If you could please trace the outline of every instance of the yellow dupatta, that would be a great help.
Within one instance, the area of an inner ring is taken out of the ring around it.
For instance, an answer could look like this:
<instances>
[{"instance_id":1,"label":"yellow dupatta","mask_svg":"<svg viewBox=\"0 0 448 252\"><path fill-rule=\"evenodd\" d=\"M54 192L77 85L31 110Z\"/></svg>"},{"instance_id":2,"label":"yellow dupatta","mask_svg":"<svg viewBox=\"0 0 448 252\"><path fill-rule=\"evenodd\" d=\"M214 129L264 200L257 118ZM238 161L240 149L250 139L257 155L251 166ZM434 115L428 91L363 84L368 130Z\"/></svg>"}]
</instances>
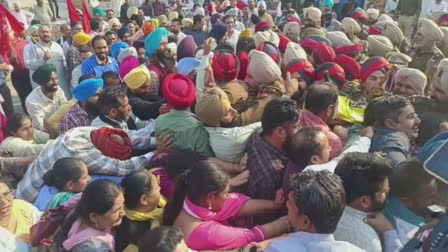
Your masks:
<instances>
[{"instance_id":1,"label":"yellow dupatta","mask_svg":"<svg viewBox=\"0 0 448 252\"><path fill-rule=\"evenodd\" d=\"M167 199L165 197L161 196L159 202L158 207L152 211L147 213L137 211L129 209L125 207L125 215L129 220L136 221L150 221L151 229L158 227L161 225L163 215L164 207L165 207L167 203Z\"/></svg>"}]
</instances>

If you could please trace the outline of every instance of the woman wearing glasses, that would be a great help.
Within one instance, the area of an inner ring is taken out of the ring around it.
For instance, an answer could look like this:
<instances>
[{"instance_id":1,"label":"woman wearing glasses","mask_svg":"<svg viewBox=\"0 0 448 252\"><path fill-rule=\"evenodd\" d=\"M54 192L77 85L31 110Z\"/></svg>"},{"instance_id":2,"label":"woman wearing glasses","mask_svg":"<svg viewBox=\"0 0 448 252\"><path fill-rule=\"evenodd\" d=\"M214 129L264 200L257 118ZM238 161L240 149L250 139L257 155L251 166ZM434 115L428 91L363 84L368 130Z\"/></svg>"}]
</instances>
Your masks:
<instances>
[{"instance_id":1,"label":"woman wearing glasses","mask_svg":"<svg viewBox=\"0 0 448 252\"><path fill-rule=\"evenodd\" d=\"M6 229L16 236L19 239L29 244L29 231L32 225L38 222L40 217L42 213L37 208L25 201L17 199L14 199L14 193L6 181L0 178L0 227Z\"/></svg>"}]
</instances>

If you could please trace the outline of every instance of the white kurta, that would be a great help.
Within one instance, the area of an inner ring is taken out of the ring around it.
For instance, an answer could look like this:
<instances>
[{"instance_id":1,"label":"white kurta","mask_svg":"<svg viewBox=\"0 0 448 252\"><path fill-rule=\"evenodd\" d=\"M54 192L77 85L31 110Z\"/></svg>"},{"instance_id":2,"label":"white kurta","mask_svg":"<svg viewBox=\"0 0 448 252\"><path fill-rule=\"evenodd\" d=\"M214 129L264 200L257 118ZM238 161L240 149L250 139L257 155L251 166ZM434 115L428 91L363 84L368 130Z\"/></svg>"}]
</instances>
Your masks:
<instances>
[{"instance_id":1,"label":"white kurta","mask_svg":"<svg viewBox=\"0 0 448 252\"><path fill-rule=\"evenodd\" d=\"M72 95L71 93L70 84L68 80L67 70L65 57L61 46L55 42L52 42L48 44L43 42L39 42L39 45L35 44L31 46L27 52L29 56L24 59L25 65L29 70L30 77L33 89L34 89L40 86L32 80L32 76L35 71L41 66L47 63L54 65L56 69L60 88L62 89L67 99L71 99ZM44 59L44 51L51 51L52 59L45 61Z\"/></svg>"}]
</instances>

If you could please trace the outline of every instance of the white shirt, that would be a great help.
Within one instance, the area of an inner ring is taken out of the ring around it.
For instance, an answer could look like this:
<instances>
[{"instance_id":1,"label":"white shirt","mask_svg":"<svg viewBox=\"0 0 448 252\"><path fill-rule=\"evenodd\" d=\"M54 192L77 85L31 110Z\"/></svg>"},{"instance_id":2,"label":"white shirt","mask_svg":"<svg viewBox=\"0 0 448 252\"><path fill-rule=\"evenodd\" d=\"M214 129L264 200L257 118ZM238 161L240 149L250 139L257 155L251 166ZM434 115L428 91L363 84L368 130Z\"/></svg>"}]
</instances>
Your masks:
<instances>
[{"instance_id":1,"label":"white shirt","mask_svg":"<svg viewBox=\"0 0 448 252\"><path fill-rule=\"evenodd\" d=\"M334 236L336 240L349 242L367 251L372 252L382 252L382 247L380 239L378 235L374 229L363 221L369 213L363 212L353 208L349 206L346 206L342 216L338 223L336 231L334 232Z\"/></svg>"},{"instance_id":2,"label":"white shirt","mask_svg":"<svg viewBox=\"0 0 448 252\"><path fill-rule=\"evenodd\" d=\"M186 38L187 35L181 31L177 34L179 35L173 35L176 37L177 41L177 45L179 45L181 41L185 38Z\"/></svg>"},{"instance_id":3,"label":"white shirt","mask_svg":"<svg viewBox=\"0 0 448 252\"><path fill-rule=\"evenodd\" d=\"M322 234L302 232L298 232L290 235L288 237L274 240L270 243L269 247L262 251L267 252L290 252L294 251L301 252L360 252L365 251L347 242L335 240L333 234Z\"/></svg>"},{"instance_id":4,"label":"white shirt","mask_svg":"<svg viewBox=\"0 0 448 252\"><path fill-rule=\"evenodd\" d=\"M210 145L218 159L229 162L239 162L243 155L246 148L247 143L252 133L257 129L261 127L261 122L257 122L255 123L241 127L226 128L220 127L205 127L205 128L209 134L209 139Z\"/></svg>"},{"instance_id":5,"label":"white shirt","mask_svg":"<svg viewBox=\"0 0 448 252\"><path fill-rule=\"evenodd\" d=\"M326 163L322 164L312 165L308 165L303 171L311 170L318 171L326 170L331 172L334 173L334 171L338 163L347 153L356 152L360 152L365 153L369 152L370 147L371 143L371 139L367 137L361 137L356 141L354 142L347 148L337 157Z\"/></svg>"},{"instance_id":6,"label":"white shirt","mask_svg":"<svg viewBox=\"0 0 448 252\"><path fill-rule=\"evenodd\" d=\"M231 36L229 37L231 38L228 38L227 42L231 44L232 44L232 45L236 52L236 47L240 33L240 32L235 29L234 30Z\"/></svg>"},{"instance_id":7,"label":"white shirt","mask_svg":"<svg viewBox=\"0 0 448 252\"><path fill-rule=\"evenodd\" d=\"M426 11L427 18L433 15L434 13L439 12L447 12L448 10L448 4L443 0L442 0L440 4L439 4L434 1L430 2Z\"/></svg>"},{"instance_id":8,"label":"white shirt","mask_svg":"<svg viewBox=\"0 0 448 252\"><path fill-rule=\"evenodd\" d=\"M37 87L28 95L25 101L25 105L28 112L31 118L33 128L43 131L47 131L46 130L43 125L43 121L48 118L57 111L60 106L67 101L66 97L65 97L64 93L59 86L58 89L53 100L52 100L45 96L41 88L42 87Z\"/></svg>"}]
</instances>

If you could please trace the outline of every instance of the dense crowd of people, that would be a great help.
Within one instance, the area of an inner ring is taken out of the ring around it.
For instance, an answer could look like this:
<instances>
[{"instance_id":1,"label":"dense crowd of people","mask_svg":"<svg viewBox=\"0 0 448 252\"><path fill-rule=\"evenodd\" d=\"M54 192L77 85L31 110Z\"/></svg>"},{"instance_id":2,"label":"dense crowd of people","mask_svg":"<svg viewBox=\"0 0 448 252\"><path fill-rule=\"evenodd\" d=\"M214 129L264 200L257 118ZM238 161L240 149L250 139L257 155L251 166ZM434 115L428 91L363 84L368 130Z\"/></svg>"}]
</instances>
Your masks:
<instances>
[{"instance_id":1,"label":"dense crowd of people","mask_svg":"<svg viewBox=\"0 0 448 252\"><path fill-rule=\"evenodd\" d=\"M55 0L38 0L33 11L21 9L19 3L9 7L12 14L27 30L11 44L6 58L0 56L1 131L0 186L0 251L141 251L185 252L190 251L340 251L397 252L414 239L421 241L420 251L426 251L435 244L426 242L428 228L447 204L438 193L440 175L430 171L425 163L448 141L448 30L448 4L439 0L424 9L420 0L376 0L361 4L354 0L340 1L335 5L332 0L295 2L272 0L216 0L204 3L190 0L139 0L112 1L111 9L103 10L96 1L88 1L92 9L90 24L76 21L53 25L63 11ZM22 112L15 111L10 86L17 91Z\"/></svg>"}]
</instances>

